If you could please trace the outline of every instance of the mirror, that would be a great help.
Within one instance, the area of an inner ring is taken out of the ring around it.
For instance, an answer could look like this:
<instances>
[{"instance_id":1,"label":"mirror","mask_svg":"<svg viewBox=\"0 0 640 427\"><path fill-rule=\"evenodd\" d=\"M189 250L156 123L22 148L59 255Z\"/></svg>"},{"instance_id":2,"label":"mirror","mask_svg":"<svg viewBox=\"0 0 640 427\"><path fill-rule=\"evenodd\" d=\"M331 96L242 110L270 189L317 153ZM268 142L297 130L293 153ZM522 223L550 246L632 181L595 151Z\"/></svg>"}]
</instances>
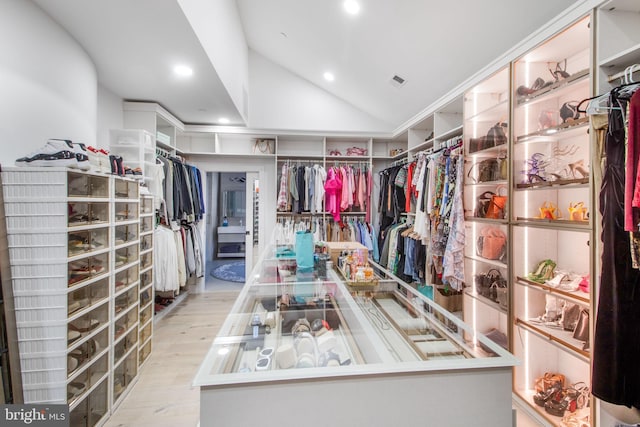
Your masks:
<instances>
[{"instance_id":1,"label":"mirror","mask_svg":"<svg viewBox=\"0 0 640 427\"><path fill-rule=\"evenodd\" d=\"M229 219L235 218L244 219L246 215L246 206L245 191L236 190L234 191L223 191L223 216L225 216Z\"/></svg>"}]
</instances>

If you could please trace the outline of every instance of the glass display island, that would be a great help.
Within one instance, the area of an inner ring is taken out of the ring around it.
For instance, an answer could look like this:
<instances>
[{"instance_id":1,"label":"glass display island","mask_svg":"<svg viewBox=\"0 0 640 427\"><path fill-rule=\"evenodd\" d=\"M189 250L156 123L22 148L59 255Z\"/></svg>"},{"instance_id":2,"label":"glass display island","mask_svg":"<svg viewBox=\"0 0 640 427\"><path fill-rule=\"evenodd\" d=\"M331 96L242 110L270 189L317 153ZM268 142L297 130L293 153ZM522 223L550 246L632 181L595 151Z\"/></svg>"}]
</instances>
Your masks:
<instances>
[{"instance_id":1,"label":"glass display island","mask_svg":"<svg viewBox=\"0 0 640 427\"><path fill-rule=\"evenodd\" d=\"M348 281L337 267L320 270L324 280L317 279L318 273L293 274L294 260L277 256L276 246L265 251L240 294L206 356L193 383L200 388L200 426L241 425L313 426L364 425L369 426L416 425L451 426L455 425L504 426L512 425L512 368L518 362L512 355L387 271L373 264L376 279L365 282Z\"/></svg>"}]
</instances>

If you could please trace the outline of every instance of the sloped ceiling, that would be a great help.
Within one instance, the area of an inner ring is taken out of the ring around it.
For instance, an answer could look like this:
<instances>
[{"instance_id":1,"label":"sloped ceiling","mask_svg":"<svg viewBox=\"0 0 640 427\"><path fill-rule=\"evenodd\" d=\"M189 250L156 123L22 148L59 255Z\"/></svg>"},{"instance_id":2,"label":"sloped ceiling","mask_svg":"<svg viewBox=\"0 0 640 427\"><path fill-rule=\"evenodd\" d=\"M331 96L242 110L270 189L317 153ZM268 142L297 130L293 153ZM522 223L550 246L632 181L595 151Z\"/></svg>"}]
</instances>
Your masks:
<instances>
[{"instance_id":1,"label":"sloped ceiling","mask_svg":"<svg viewBox=\"0 0 640 427\"><path fill-rule=\"evenodd\" d=\"M361 10L357 16L346 15L342 7L343 0L235 0L248 47L278 65L385 123L393 130L523 39L578 0L458 0L454 1L410 0L360 0ZM232 124L246 124L229 94L229 88L214 69L215 60L207 56L208 51L176 0L33 0L73 35L94 60L102 84L124 99L151 100L160 103L184 122L214 124L219 116L229 117ZM177 81L169 69L175 61L189 61L196 70L192 81ZM396 74L407 80L401 89L390 85L390 78ZM326 82L322 76L328 69L336 75L335 82ZM203 0L203 14L209 9ZM252 102L250 84L247 97ZM211 21L214 26L217 18L212 16ZM234 0L210 0L230 2Z\"/></svg>"},{"instance_id":2,"label":"sloped ceiling","mask_svg":"<svg viewBox=\"0 0 640 427\"><path fill-rule=\"evenodd\" d=\"M237 0L249 47L264 56L352 104L373 116L397 126L404 122L523 39L572 4L574 0L458 0L454 1L408 0L360 0L361 10L357 17L344 13L341 0ZM396 74L407 80L401 89L391 85L390 80ZM331 70L337 78L331 84L323 79L324 70Z\"/></svg>"}]
</instances>

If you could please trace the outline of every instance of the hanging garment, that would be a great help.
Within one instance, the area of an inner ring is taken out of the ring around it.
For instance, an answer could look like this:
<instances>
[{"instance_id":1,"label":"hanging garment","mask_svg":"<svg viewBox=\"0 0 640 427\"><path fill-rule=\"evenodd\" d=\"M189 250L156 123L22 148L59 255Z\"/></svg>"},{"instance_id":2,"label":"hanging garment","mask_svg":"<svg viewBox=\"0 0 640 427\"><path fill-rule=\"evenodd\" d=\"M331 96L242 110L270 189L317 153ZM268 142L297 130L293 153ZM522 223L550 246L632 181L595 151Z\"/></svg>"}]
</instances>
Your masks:
<instances>
[{"instance_id":1,"label":"hanging garment","mask_svg":"<svg viewBox=\"0 0 640 427\"><path fill-rule=\"evenodd\" d=\"M443 283L448 283L454 290L463 290L465 281L464 266L465 228L464 221L463 197L462 192L464 176L464 171L462 155L456 157L457 169L449 223L449 231L443 261Z\"/></svg>"},{"instance_id":2,"label":"hanging garment","mask_svg":"<svg viewBox=\"0 0 640 427\"><path fill-rule=\"evenodd\" d=\"M177 247L175 243L174 234L170 229L160 226L155 230L154 235L154 289L157 291L177 291L179 288L179 283L180 279L179 274Z\"/></svg>"},{"instance_id":3,"label":"hanging garment","mask_svg":"<svg viewBox=\"0 0 640 427\"><path fill-rule=\"evenodd\" d=\"M331 168L327 174L327 179L324 186L325 192L325 207L328 213L330 213L335 221L340 221L340 196L343 184L342 180L336 168Z\"/></svg>"},{"instance_id":4,"label":"hanging garment","mask_svg":"<svg viewBox=\"0 0 640 427\"><path fill-rule=\"evenodd\" d=\"M592 355L592 391L593 395L607 402L640 408L640 365L637 360L640 355L640 290L640 271L632 269L628 234L625 230L625 129L622 111L615 109L609 112L609 127L605 142L605 151L607 161L600 192L600 212L602 216L602 238L601 272L599 280L599 296ZM615 89L610 94L610 105L619 105Z\"/></svg>"}]
</instances>

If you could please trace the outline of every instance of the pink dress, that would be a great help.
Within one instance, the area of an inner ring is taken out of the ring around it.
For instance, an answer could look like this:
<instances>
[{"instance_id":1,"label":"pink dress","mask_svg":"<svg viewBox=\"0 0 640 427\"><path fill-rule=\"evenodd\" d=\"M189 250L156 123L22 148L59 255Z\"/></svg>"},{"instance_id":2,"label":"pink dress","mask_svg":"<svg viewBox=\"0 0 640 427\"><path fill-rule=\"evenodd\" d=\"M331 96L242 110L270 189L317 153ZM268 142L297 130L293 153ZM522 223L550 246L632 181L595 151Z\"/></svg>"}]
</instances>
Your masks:
<instances>
[{"instance_id":1,"label":"pink dress","mask_svg":"<svg viewBox=\"0 0 640 427\"><path fill-rule=\"evenodd\" d=\"M325 192L325 208L333 217L336 222L340 220L340 197L342 190L343 183L339 173L335 168L330 168L327 174L327 178L324 186Z\"/></svg>"}]
</instances>

